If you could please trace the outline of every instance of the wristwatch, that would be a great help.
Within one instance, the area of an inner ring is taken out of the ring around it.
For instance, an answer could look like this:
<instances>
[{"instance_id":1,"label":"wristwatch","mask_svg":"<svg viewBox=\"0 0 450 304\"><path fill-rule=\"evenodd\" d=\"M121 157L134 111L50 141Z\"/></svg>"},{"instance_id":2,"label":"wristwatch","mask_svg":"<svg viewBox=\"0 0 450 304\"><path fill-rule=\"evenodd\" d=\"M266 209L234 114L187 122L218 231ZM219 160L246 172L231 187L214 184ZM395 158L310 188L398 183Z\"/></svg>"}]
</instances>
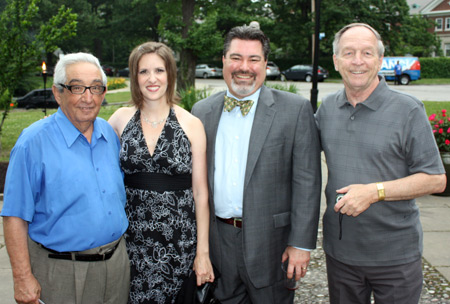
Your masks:
<instances>
[{"instance_id":1,"label":"wristwatch","mask_svg":"<svg viewBox=\"0 0 450 304\"><path fill-rule=\"evenodd\" d=\"M385 198L385 189L383 184L379 182L380 183L376 183L377 188L378 192L378 201L383 201Z\"/></svg>"}]
</instances>

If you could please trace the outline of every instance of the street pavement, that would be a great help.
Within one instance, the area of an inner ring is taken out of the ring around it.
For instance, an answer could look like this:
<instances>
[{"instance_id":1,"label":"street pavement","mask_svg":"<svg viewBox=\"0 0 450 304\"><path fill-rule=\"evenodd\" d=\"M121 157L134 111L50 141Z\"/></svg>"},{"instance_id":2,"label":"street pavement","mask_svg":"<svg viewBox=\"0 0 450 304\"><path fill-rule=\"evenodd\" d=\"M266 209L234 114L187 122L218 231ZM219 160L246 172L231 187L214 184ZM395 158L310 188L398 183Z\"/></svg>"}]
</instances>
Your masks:
<instances>
[{"instance_id":1,"label":"street pavement","mask_svg":"<svg viewBox=\"0 0 450 304\"><path fill-rule=\"evenodd\" d=\"M413 81L408 85L398 85L394 86L392 82L388 82L390 88L412 95L422 101L450 101L449 91L450 93L450 85L415 85ZM301 81L288 81L284 82L278 81L267 81L267 85L274 85L288 86L293 85L298 89L298 93L304 97L310 100L312 85L313 84ZM226 90L226 85L223 79L196 79L196 88L201 89L206 88L212 93ZM343 88L344 86L342 82L333 82L325 81L323 82L319 82L317 87L318 91L318 101L322 101L324 97L337 91Z\"/></svg>"},{"instance_id":2,"label":"street pavement","mask_svg":"<svg viewBox=\"0 0 450 304\"><path fill-rule=\"evenodd\" d=\"M420 208L421 218L424 234L424 252L423 256L424 268L424 279L426 283L422 294L424 294L420 303L450 303L450 288L449 284L450 278L450 197L428 195L417 199L417 203ZM305 279L305 285L312 290L316 287L320 290L321 296L315 292L309 291L313 296L304 296L308 291L304 291L298 290L295 303L327 303L317 299L327 299L326 290L326 277L324 267L324 262L322 249L319 243L318 248L312 253L311 270L308 274L310 283L307 285ZM0 304L11 304L15 303L13 296L13 285L11 269L5 245L2 220L0 216ZM327 173L325 160L322 156L322 172L323 178L322 187L325 187L327 179ZM433 300L433 293L438 292L440 297L437 301ZM325 206L325 199L322 190L322 206L321 210L323 211ZM321 265L320 269L320 273L315 273L314 265ZM3 206L3 194L0 194L0 211ZM436 287L432 283L428 283L429 280L437 282L440 286ZM436 290L440 288L445 291ZM433 276L430 280L430 275Z\"/></svg>"}]
</instances>

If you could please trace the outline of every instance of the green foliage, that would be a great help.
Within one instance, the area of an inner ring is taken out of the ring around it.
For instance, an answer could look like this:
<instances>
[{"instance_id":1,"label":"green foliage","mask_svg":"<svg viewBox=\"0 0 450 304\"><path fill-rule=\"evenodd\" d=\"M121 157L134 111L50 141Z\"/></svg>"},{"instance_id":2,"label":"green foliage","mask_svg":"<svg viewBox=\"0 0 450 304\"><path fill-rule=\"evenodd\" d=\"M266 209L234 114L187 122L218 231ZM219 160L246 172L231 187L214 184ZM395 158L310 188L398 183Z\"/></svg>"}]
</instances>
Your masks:
<instances>
[{"instance_id":1,"label":"green foliage","mask_svg":"<svg viewBox=\"0 0 450 304\"><path fill-rule=\"evenodd\" d=\"M63 4L59 9L57 14L51 17L48 21L41 25L40 31L36 38L41 42L46 53L50 53L55 51L58 47L58 44L72 37L76 36L77 20L77 14L72 13L72 9L68 8L67 10Z\"/></svg>"},{"instance_id":2,"label":"green foliage","mask_svg":"<svg viewBox=\"0 0 450 304\"><path fill-rule=\"evenodd\" d=\"M450 78L450 58L446 57L431 57L429 58L420 58L421 70L421 78Z\"/></svg>"},{"instance_id":3,"label":"green foliage","mask_svg":"<svg viewBox=\"0 0 450 304\"><path fill-rule=\"evenodd\" d=\"M286 85L280 84L273 84L275 83L267 84L266 82L266 86L271 88L283 91L290 92L296 94L298 93L298 89L296 85L292 84L291 83L288 87L287 83Z\"/></svg>"},{"instance_id":4,"label":"green foliage","mask_svg":"<svg viewBox=\"0 0 450 304\"><path fill-rule=\"evenodd\" d=\"M181 99L179 105L181 107L190 112L194 104L198 101L206 98L211 95L210 94L209 90L207 88L199 89L195 89L195 87L191 87L183 90L180 90L179 93Z\"/></svg>"},{"instance_id":5,"label":"green foliage","mask_svg":"<svg viewBox=\"0 0 450 304\"><path fill-rule=\"evenodd\" d=\"M0 36L2 39L0 42L0 75L0 96L2 96L0 104L0 108L3 112L0 124L0 136L4 122L9 112L12 95L19 86L31 74L35 72L34 67L38 58L42 51L56 49L56 43L61 41L70 36L76 25L75 21L76 17L68 10L61 8L58 12L49 22L52 26L56 26L61 27L59 31L45 26L41 27L39 32L34 26L34 20L37 15L39 10L38 5L40 0L7 0L7 3L0 16Z\"/></svg>"}]
</instances>

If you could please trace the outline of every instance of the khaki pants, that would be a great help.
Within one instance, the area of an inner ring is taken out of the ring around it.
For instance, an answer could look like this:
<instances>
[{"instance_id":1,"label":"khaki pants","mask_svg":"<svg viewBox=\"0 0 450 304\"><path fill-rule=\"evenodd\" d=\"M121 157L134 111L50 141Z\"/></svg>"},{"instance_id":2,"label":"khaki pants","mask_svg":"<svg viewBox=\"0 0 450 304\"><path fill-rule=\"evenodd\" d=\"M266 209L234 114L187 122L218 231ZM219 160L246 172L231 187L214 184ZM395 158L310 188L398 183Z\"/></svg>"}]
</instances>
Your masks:
<instances>
[{"instance_id":1,"label":"khaki pants","mask_svg":"<svg viewBox=\"0 0 450 304\"><path fill-rule=\"evenodd\" d=\"M53 259L48 257L49 252L41 247L29 238L28 242L32 272L40 284L42 289L41 294L41 300L46 304L101 304L105 303L112 304L123 304L127 303L129 291L130 272L128 256L126 250L124 238L120 238L120 243L113 255L109 260L92 262L64 260L58 259ZM83 252L89 254L100 253L107 248L113 246L118 242L113 242L109 244Z\"/></svg>"}]
</instances>

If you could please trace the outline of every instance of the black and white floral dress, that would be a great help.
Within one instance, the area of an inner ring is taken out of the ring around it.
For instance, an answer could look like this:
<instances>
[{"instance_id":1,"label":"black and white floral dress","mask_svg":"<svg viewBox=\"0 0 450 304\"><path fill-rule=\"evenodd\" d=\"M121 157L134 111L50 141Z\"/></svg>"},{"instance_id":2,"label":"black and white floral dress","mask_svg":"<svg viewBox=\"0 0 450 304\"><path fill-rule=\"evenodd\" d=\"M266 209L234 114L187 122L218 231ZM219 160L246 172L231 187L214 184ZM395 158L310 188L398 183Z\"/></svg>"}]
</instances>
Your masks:
<instances>
[{"instance_id":1,"label":"black and white floral dress","mask_svg":"<svg viewBox=\"0 0 450 304\"><path fill-rule=\"evenodd\" d=\"M125 235L131 267L131 279L129 303L173 303L184 281L191 273L196 251L196 228L194 202L191 183L192 165L192 159L190 142L179 124L173 109L171 109L155 148L154 155L150 155L143 133L139 110L132 117L123 131L121 140L122 144L120 155L121 166L125 174L125 182L127 198L126 211L129 222L129 227Z\"/></svg>"}]
</instances>

